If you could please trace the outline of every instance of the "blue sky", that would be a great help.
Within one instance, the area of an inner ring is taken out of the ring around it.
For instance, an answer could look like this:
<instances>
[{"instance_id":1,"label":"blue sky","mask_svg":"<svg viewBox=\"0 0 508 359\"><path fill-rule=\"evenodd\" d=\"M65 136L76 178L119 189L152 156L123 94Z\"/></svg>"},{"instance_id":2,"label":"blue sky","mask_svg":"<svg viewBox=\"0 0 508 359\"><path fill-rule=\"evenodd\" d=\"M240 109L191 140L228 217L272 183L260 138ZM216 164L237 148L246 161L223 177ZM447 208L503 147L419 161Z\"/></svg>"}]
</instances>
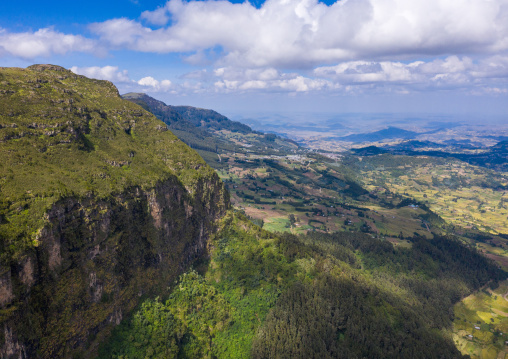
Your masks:
<instances>
[{"instance_id":1,"label":"blue sky","mask_svg":"<svg viewBox=\"0 0 508 359\"><path fill-rule=\"evenodd\" d=\"M68 68L77 73L114 82L122 93L130 91L145 92L170 104L185 104L216 109L227 114L240 111L377 112L447 113L459 118L464 115L490 116L508 114L508 0L348 0L321 2L314 0L273 0L246 2L125 0L76 2L50 1L3 1L0 5L0 66L26 67L34 63L54 63Z\"/></svg>"}]
</instances>

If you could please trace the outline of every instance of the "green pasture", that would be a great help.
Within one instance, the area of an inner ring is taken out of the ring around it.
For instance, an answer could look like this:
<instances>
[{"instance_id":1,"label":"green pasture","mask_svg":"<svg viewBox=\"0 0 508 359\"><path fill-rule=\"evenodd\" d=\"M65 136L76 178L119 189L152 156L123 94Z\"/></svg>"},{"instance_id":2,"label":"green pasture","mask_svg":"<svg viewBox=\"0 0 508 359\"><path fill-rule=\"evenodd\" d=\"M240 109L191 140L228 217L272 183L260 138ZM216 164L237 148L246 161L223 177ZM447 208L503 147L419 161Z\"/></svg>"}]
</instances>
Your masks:
<instances>
[{"instance_id":1,"label":"green pasture","mask_svg":"<svg viewBox=\"0 0 508 359\"><path fill-rule=\"evenodd\" d=\"M508 299L505 298L508 293L508 282L504 281L499 287L494 290L486 288L475 293L465 298L454 306L453 337L454 341L463 354L469 355L473 358L483 359L492 358L504 358L508 350L508 346L504 344L508 339ZM474 338L469 338L470 334Z\"/></svg>"}]
</instances>

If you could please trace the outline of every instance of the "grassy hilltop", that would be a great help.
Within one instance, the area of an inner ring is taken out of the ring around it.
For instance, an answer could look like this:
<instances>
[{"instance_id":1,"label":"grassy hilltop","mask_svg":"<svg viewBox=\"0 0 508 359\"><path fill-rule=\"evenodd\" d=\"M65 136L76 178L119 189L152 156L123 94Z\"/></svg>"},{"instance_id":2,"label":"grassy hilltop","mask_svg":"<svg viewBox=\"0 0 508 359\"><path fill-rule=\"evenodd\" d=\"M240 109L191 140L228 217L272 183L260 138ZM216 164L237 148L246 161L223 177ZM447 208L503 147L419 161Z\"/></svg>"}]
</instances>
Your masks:
<instances>
[{"instance_id":1,"label":"grassy hilltop","mask_svg":"<svg viewBox=\"0 0 508 359\"><path fill-rule=\"evenodd\" d=\"M0 70L0 82L2 86L0 101L0 151L2 159L0 163L0 216L1 220L0 234L4 239L1 260L5 263L26 249L37 245L38 232L44 224L44 214L55 202L69 195L81 197L91 196L103 198L132 186L153 187L157 182L176 176L189 188L202 177L212 177L213 172L198 155L169 132L164 124L132 103L121 99L116 88L110 82L88 79L56 66L35 65L26 69L4 68Z\"/></svg>"},{"instance_id":2,"label":"grassy hilltop","mask_svg":"<svg viewBox=\"0 0 508 359\"><path fill-rule=\"evenodd\" d=\"M215 222L229 206L229 198L220 179L201 157L171 133L163 122L133 103L123 100L110 82L89 79L54 65L35 65L26 69L0 68L0 314L3 330L0 339L0 356L6 358L22 355L41 358L93 356L99 342L137 305L143 296L168 293L167 284L206 251L206 244L215 227Z\"/></svg>"}]
</instances>

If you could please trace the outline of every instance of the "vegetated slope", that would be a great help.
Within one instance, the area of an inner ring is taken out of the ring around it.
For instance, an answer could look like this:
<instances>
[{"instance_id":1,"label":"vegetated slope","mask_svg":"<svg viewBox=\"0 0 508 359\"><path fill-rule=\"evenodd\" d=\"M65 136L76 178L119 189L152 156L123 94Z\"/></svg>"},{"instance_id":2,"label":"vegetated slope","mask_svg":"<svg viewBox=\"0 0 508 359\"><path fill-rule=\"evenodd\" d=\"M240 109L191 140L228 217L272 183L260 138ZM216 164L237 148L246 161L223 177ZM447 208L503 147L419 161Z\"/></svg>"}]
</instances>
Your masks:
<instances>
[{"instance_id":1,"label":"vegetated slope","mask_svg":"<svg viewBox=\"0 0 508 359\"><path fill-rule=\"evenodd\" d=\"M290 142L284 141L274 135L261 135L255 132L245 135L227 131L205 130L197 127L193 127L174 110L175 106L169 106L144 94L130 93L122 97L137 103L153 112L158 118L166 122L171 130L181 139L196 149L211 166L218 169L219 174L228 187L235 205L245 209L246 213L258 223L267 225L267 229L299 232L316 229L332 231L340 229L359 230L379 235L394 237L421 235L431 235L429 230L438 231L428 219L429 212L421 207L419 210L393 209L402 200L389 196L379 198L362 188L353 172L333 159L311 153L299 147L295 156L295 148ZM198 132L206 133L210 141L215 141L217 148L205 150L206 143L203 136L199 140L194 134ZM176 128L186 128L184 132ZM289 218L295 219L292 223Z\"/></svg>"},{"instance_id":2,"label":"vegetated slope","mask_svg":"<svg viewBox=\"0 0 508 359\"><path fill-rule=\"evenodd\" d=\"M129 93L122 96L125 99L138 104L148 111L152 112L157 118L166 123L169 129L183 141L194 149L213 153L217 153L219 149L231 151L241 151L238 145L230 141L225 141L215 136L205 128L187 119L183 118L174 106L169 106L162 102L142 93Z\"/></svg>"},{"instance_id":3,"label":"vegetated slope","mask_svg":"<svg viewBox=\"0 0 508 359\"><path fill-rule=\"evenodd\" d=\"M0 163L1 217L0 319L3 329L0 348L1 357L91 357L96 351L96 345L141 301L140 309L117 328L111 341L100 350L103 357L213 357L228 358L249 357L436 357L451 358L461 356L440 329L450 324L450 304L491 279L503 278L505 274L476 253L448 238L415 238L411 249L395 250L389 243L358 233L299 237L275 235L260 229L241 216L230 213L219 223L220 230L209 243L208 238L214 231L214 222L228 206L227 194L215 173L192 151L167 131L167 127L136 105L121 100L111 83L86 79L55 66L35 66L28 69L1 69L2 93L0 99L0 149L5 160ZM168 294L168 284L195 259L202 256L209 245L211 259L200 266L200 272L189 271Z\"/></svg>"},{"instance_id":4,"label":"vegetated slope","mask_svg":"<svg viewBox=\"0 0 508 359\"><path fill-rule=\"evenodd\" d=\"M378 193L395 193L426 204L449 223L466 229L476 228L485 232L495 234L508 232L508 224L507 219L508 211L505 204L505 193L508 183L508 179L505 175L485 168L473 166L467 163L451 158L443 158L385 154L376 156L366 156L362 158L352 156L347 159L348 165L355 169L362 174L364 184L369 190Z\"/></svg>"},{"instance_id":5,"label":"vegetated slope","mask_svg":"<svg viewBox=\"0 0 508 359\"><path fill-rule=\"evenodd\" d=\"M299 237L288 234L271 234L250 223L242 215L230 213L222 220L221 229L211 242L211 257L207 267L198 272L192 270L180 278L169 297L145 301L134 315L115 330L112 339L100 349L100 358L138 358L142 357L189 358L456 358L462 357L445 331L451 327L453 303L490 280L499 280L507 276L491 262L452 238L438 237L433 239L415 238L411 248L396 249L389 243L358 232L329 234L315 233Z\"/></svg>"},{"instance_id":6,"label":"vegetated slope","mask_svg":"<svg viewBox=\"0 0 508 359\"><path fill-rule=\"evenodd\" d=\"M155 99L143 93L128 93L122 96L123 98L136 103L140 105L147 110L150 111L170 126L175 126L175 128L190 129L189 125L206 130L212 130L216 131L223 130L229 130L233 132L240 132L246 134L254 132L250 127L237 121L233 121L213 110L197 108L189 106L173 106L164 104L163 102Z\"/></svg>"},{"instance_id":7,"label":"vegetated slope","mask_svg":"<svg viewBox=\"0 0 508 359\"><path fill-rule=\"evenodd\" d=\"M339 160L312 153L304 155L270 156L223 155L223 161L227 160L228 168L217 170L231 194L232 203L243 211L265 229L273 231L288 231L294 233L299 233L316 230L331 231L343 230L364 232L406 245L405 237L422 236L431 236L435 233L439 234L446 230L442 227L443 221L426 207L422 206L415 207L410 205L419 205L416 200L410 201L404 196L393 193L380 193L374 190L368 191L362 186L362 178Z\"/></svg>"},{"instance_id":8,"label":"vegetated slope","mask_svg":"<svg viewBox=\"0 0 508 359\"><path fill-rule=\"evenodd\" d=\"M273 134L264 134L253 130L249 127L239 122L229 120L228 118L214 111L186 106L170 106L143 93L129 93L122 96L127 100L137 103L154 114L168 125L172 132L180 139L199 152L209 165L215 168L223 168L228 166L222 160L222 154L231 153L250 153L272 155L297 150L299 146L293 141L281 138Z\"/></svg>"},{"instance_id":9,"label":"vegetated slope","mask_svg":"<svg viewBox=\"0 0 508 359\"><path fill-rule=\"evenodd\" d=\"M192 107L190 106L173 106L173 109L181 115L185 119L191 122L196 126L218 131L221 130L228 130L234 132L238 132L246 134L254 131L248 126L239 122L230 120L226 117L212 110Z\"/></svg>"},{"instance_id":10,"label":"vegetated slope","mask_svg":"<svg viewBox=\"0 0 508 359\"><path fill-rule=\"evenodd\" d=\"M214 230L216 221L230 205L228 195L217 175L197 154L168 131L166 125L137 105L121 99L116 88L110 82L87 79L55 65L35 65L26 69L0 68L0 319L1 325L0 358L54 358L93 353L98 342L146 295L166 292L168 283L205 252L208 238Z\"/></svg>"}]
</instances>

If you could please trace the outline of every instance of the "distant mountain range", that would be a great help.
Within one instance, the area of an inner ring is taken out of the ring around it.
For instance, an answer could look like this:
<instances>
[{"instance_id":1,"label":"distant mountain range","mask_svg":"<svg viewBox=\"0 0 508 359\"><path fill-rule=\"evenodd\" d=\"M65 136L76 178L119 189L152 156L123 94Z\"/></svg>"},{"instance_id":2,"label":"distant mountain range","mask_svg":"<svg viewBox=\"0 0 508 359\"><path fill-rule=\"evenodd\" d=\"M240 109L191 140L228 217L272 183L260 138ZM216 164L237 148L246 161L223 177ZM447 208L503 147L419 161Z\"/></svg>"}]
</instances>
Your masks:
<instances>
[{"instance_id":1,"label":"distant mountain range","mask_svg":"<svg viewBox=\"0 0 508 359\"><path fill-rule=\"evenodd\" d=\"M417 138L418 136L425 135L434 134L443 130L443 127L435 128L425 132L417 132L406 130L393 126L389 126L388 128L372 132L367 133L353 134L347 136L330 138L340 141L351 142L355 143L370 142L377 142L387 140L411 140Z\"/></svg>"},{"instance_id":2,"label":"distant mountain range","mask_svg":"<svg viewBox=\"0 0 508 359\"><path fill-rule=\"evenodd\" d=\"M384 149L389 150L398 150L402 151L407 150L419 150L425 148L443 148L447 147L446 145L437 143L435 142L429 141L409 140L411 141L406 141L393 145L387 146L383 146Z\"/></svg>"},{"instance_id":3,"label":"distant mountain range","mask_svg":"<svg viewBox=\"0 0 508 359\"><path fill-rule=\"evenodd\" d=\"M427 147L447 147L443 145L428 141L408 141L395 145L382 147L370 146L352 150L355 154L363 156L370 156L388 153L399 155L418 156L422 155L436 157L452 157L471 164L505 172L508 171L508 141L502 141L480 153L456 153L437 150L418 150Z\"/></svg>"},{"instance_id":4,"label":"distant mountain range","mask_svg":"<svg viewBox=\"0 0 508 359\"><path fill-rule=\"evenodd\" d=\"M349 142L376 142L388 139L412 139L421 134L420 133L409 131L395 127L390 126L386 129L381 130L369 133L355 134L337 138L337 140Z\"/></svg>"}]
</instances>

